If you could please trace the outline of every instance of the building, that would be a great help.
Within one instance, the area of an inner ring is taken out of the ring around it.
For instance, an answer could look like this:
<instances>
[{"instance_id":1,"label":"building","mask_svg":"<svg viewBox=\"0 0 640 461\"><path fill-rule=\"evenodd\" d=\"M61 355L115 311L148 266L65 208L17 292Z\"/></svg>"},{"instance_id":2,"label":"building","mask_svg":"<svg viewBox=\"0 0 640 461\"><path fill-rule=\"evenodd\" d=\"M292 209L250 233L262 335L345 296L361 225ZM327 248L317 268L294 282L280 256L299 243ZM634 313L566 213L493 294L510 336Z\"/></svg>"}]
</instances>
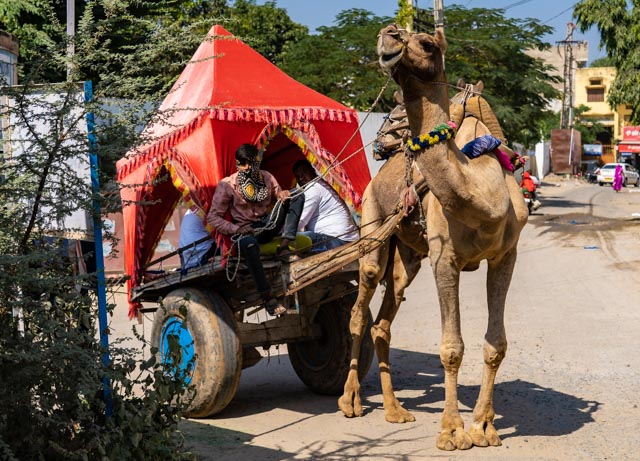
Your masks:
<instances>
[{"instance_id":1,"label":"building","mask_svg":"<svg viewBox=\"0 0 640 461\"><path fill-rule=\"evenodd\" d=\"M557 45L545 50L540 50L534 49L525 51L528 56L542 60L545 64L553 66L555 70L549 72L549 74L564 79L565 67L565 57L568 49L563 45ZM577 70L586 67L588 59L588 42L577 42L571 46L572 65L571 67L572 75L575 76ZM548 107L554 112L560 112L562 109L562 100L551 100ZM551 85L562 94L564 91L564 80Z\"/></svg>"},{"instance_id":2,"label":"building","mask_svg":"<svg viewBox=\"0 0 640 461\"><path fill-rule=\"evenodd\" d=\"M4 31L0 30L0 85L15 85L18 83L17 76L17 67L19 52L19 44L17 38L13 35Z\"/></svg>"},{"instance_id":3,"label":"building","mask_svg":"<svg viewBox=\"0 0 640 461\"><path fill-rule=\"evenodd\" d=\"M612 67L591 67L577 69L575 83L575 93L574 108L583 105L590 107L588 111L582 114L583 120L587 122L596 122L601 124L605 130L598 136L598 143L602 145L602 155L600 159L602 163L615 162L619 159L614 146L623 138L623 128L629 125L631 110L631 106L623 104L612 109L607 102L608 93L616 76L616 69ZM637 165L637 158L632 158L630 153L630 163ZM596 160L597 157L584 156L583 160Z\"/></svg>"}]
</instances>

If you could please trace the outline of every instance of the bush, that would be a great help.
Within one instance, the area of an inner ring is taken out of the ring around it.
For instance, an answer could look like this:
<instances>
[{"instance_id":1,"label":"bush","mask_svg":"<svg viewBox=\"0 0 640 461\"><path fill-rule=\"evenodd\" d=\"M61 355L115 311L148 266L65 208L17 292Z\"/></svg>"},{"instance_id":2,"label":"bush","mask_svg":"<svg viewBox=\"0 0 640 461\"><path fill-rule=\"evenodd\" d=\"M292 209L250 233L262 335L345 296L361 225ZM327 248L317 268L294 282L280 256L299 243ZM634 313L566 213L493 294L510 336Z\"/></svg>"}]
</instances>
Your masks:
<instances>
[{"instance_id":1,"label":"bush","mask_svg":"<svg viewBox=\"0 0 640 461\"><path fill-rule=\"evenodd\" d=\"M14 460L183 459L192 457L183 451L183 439L177 427L188 402L190 388L154 358L143 361L141 351L111 346L108 361L99 339L95 294L96 274L82 275L83 260L73 251L76 238L84 238L92 222L100 222L106 213L122 208L117 195L104 192L117 189L113 181L115 161L134 145L137 132L150 114L140 108L152 108L157 95L143 92L155 82L144 67L152 46L158 52L168 45L160 40L145 42L143 35L147 30L154 34L159 22L148 21L146 30L134 16L126 16L127 2L102 2L90 1L81 18L75 40L76 50L73 64L67 60L64 26L46 15L58 2L38 2L45 18L40 26L52 37L41 42L42 47L19 72L26 84L19 87L0 87L0 117L3 128L3 150L0 160L0 459ZM46 84L50 75L65 75L68 62L76 82L86 80L85 68L99 75L92 102L86 103L79 83ZM112 37L118 37L124 16L129 21L128 32L139 31L138 42L114 51ZM89 146L98 159L100 184L107 185L95 194L89 179ZM85 121L88 111L96 115L96 144L88 144ZM0 0L0 4L18 8L22 5ZM164 80L154 87L166 90ZM173 39L188 42L174 33Z\"/></svg>"}]
</instances>

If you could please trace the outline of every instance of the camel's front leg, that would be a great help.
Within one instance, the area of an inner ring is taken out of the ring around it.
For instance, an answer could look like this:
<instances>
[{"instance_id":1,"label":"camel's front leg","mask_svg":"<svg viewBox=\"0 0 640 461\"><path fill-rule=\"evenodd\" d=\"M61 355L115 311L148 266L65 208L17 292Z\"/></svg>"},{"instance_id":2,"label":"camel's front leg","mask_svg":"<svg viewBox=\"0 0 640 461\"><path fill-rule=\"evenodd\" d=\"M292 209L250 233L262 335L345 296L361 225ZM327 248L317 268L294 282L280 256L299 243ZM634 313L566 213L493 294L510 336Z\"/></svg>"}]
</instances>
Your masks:
<instances>
[{"instance_id":1,"label":"camel's front leg","mask_svg":"<svg viewBox=\"0 0 640 461\"><path fill-rule=\"evenodd\" d=\"M389 240L378 248L360 260L360 276L358 297L351 311L350 330L352 341L350 368L344 387L344 391L338 402L339 408L346 417L362 416L363 411L360 394L360 385L358 375L358 365L360 348L364 330L366 326L371 298L384 273L384 268L388 260L389 246Z\"/></svg>"},{"instance_id":2,"label":"camel's front leg","mask_svg":"<svg viewBox=\"0 0 640 461\"><path fill-rule=\"evenodd\" d=\"M474 445L481 446L500 446L501 442L493 423L495 413L493 405L493 397L495 378L499 367L506 353L507 342L504 324L504 311L507 294L515 264L517 251L513 249L499 261L489 261L487 281L487 291L489 315L488 324L483 351L484 365L482 382L478 399L473 412L473 422L470 432Z\"/></svg>"},{"instance_id":3,"label":"camel's front leg","mask_svg":"<svg viewBox=\"0 0 640 461\"><path fill-rule=\"evenodd\" d=\"M472 447L472 439L464 430L464 423L458 411L457 384L458 371L462 361L464 350L464 345L461 333L460 324L459 297L459 284L460 272L454 265L452 261L447 261L443 255L434 258L432 254L433 267L441 311L442 333L440 353L441 362L444 368L445 380L445 405L441 422L441 432L437 441L437 447L442 450L467 449Z\"/></svg>"},{"instance_id":4,"label":"camel's front leg","mask_svg":"<svg viewBox=\"0 0 640 461\"><path fill-rule=\"evenodd\" d=\"M408 249L403 243L399 242L394 256L393 265L387 269L386 279L386 289L380 311L372 329L372 336L375 346L379 364L379 370L383 395L383 404L385 411L385 418L388 422L401 423L415 421L415 417L400 404L395 395L391 379L390 362L391 325L397 313L403 298L405 289L415 277L420 268L421 255Z\"/></svg>"}]
</instances>

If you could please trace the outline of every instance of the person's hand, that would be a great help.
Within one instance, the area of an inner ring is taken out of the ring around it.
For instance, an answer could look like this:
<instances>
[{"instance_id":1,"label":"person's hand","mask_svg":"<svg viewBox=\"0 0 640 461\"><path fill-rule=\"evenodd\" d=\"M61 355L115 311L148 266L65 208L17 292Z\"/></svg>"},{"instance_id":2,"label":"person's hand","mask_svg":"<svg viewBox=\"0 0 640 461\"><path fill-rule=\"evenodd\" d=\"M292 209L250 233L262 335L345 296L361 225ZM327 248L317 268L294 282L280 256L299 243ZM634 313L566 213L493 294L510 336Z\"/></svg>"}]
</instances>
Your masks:
<instances>
[{"instance_id":1,"label":"person's hand","mask_svg":"<svg viewBox=\"0 0 640 461\"><path fill-rule=\"evenodd\" d=\"M237 232L238 234L247 235L253 235L255 231L255 229L249 224L245 224L239 228Z\"/></svg>"},{"instance_id":2,"label":"person's hand","mask_svg":"<svg viewBox=\"0 0 640 461\"><path fill-rule=\"evenodd\" d=\"M278 199L283 202L290 198L291 194L289 190L282 190L278 195Z\"/></svg>"}]
</instances>

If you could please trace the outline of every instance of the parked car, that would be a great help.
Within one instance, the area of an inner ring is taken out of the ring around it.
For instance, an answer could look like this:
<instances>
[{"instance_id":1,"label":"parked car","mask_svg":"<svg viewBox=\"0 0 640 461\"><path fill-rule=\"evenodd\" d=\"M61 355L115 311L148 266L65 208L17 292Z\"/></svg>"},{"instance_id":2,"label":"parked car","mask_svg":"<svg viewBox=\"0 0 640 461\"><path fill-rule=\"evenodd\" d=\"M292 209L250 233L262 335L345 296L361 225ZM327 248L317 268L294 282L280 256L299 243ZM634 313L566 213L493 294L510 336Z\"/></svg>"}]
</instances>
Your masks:
<instances>
[{"instance_id":1,"label":"parked car","mask_svg":"<svg viewBox=\"0 0 640 461\"><path fill-rule=\"evenodd\" d=\"M623 186L627 186L628 184L632 184L636 187L640 187L640 174L636 168L631 165L624 163L609 163L606 164L596 171L598 184L601 186L612 183L614 178L616 167L618 165L622 165L624 172Z\"/></svg>"}]
</instances>

